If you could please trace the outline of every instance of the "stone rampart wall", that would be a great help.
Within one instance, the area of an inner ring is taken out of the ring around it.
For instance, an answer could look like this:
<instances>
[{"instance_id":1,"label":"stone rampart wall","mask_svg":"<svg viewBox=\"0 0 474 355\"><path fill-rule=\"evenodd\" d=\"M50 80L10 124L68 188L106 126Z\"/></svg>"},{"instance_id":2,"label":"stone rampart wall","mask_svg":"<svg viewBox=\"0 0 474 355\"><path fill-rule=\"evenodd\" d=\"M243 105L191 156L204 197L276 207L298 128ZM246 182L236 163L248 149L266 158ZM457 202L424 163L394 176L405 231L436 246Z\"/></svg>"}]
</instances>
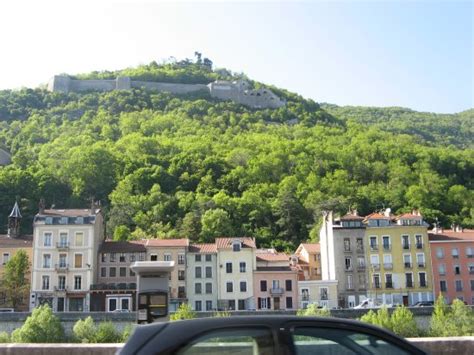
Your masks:
<instances>
[{"instance_id":1,"label":"stone rampart wall","mask_svg":"<svg viewBox=\"0 0 474 355\"><path fill-rule=\"evenodd\" d=\"M203 90L208 91L207 85L201 84L189 84L167 83L154 82L136 81L131 81L132 88L142 88L150 90L154 90L173 93L176 94L184 94L198 91Z\"/></svg>"}]
</instances>

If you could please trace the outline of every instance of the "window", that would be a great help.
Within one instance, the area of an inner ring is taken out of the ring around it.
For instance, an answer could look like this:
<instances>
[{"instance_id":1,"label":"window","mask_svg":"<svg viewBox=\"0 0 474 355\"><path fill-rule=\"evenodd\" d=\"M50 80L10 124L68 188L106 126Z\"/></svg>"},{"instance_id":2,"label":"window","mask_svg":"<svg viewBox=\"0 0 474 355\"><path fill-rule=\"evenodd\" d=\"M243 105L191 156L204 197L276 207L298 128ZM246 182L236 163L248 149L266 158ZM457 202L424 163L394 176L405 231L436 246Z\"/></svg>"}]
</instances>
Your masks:
<instances>
[{"instance_id":1,"label":"window","mask_svg":"<svg viewBox=\"0 0 474 355\"><path fill-rule=\"evenodd\" d=\"M351 257L345 257L345 270L347 271L351 271L352 269L352 261Z\"/></svg>"},{"instance_id":2,"label":"window","mask_svg":"<svg viewBox=\"0 0 474 355\"><path fill-rule=\"evenodd\" d=\"M45 220L45 224L47 225L51 225L53 222L53 218L51 217L46 217Z\"/></svg>"},{"instance_id":3,"label":"window","mask_svg":"<svg viewBox=\"0 0 474 355\"><path fill-rule=\"evenodd\" d=\"M353 275L347 275L347 289L354 289L353 280Z\"/></svg>"},{"instance_id":4,"label":"window","mask_svg":"<svg viewBox=\"0 0 474 355\"><path fill-rule=\"evenodd\" d=\"M202 301L198 300L200 301L195 301L195 311L202 311Z\"/></svg>"},{"instance_id":5,"label":"window","mask_svg":"<svg viewBox=\"0 0 474 355\"><path fill-rule=\"evenodd\" d=\"M229 310L235 310L235 300L229 300L228 302L228 306Z\"/></svg>"},{"instance_id":6,"label":"window","mask_svg":"<svg viewBox=\"0 0 474 355\"><path fill-rule=\"evenodd\" d=\"M469 274L472 274L470 275L474 274L474 263L470 263L468 266L468 270Z\"/></svg>"},{"instance_id":7,"label":"window","mask_svg":"<svg viewBox=\"0 0 474 355\"><path fill-rule=\"evenodd\" d=\"M117 298L109 298L108 301L108 310L109 312L113 312L113 311L117 310Z\"/></svg>"},{"instance_id":8,"label":"window","mask_svg":"<svg viewBox=\"0 0 474 355\"><path fill-rule=\"evenodd\" d=\"M474 280L470 280L471 291L474 291Z\"/></svg>"},{"instance_id":9,"label":"window","mask_svg":"<svg viewBox=\"0 0 474 355\"><path fill-rule=\"evenodd\" d=\"M106 269L107 271L106 267L101 267L101 277L105 277L107 276Z\"/></svg>"},{"instance_id":10,"label":"window","mask_svg":"<svg viewBox=\"0 0 474 355\"><path fill-rule=\"evenodd\" d=\"M151 254L150 257L150 261L157 261L158 259L158 255L156 254Z\"/></svg>"},{"instance_id":11,"label":"window","mask_svg":"<svg viewBox=\"0 0 474 355\"><path fill-rule=\"evenodd\" d=\"M195 283L195 294L201 294L202 292L202 284L200 283Z\"/></svg>"},{"instance_id":12,"label":"window","mask_svg":"<svg viewBox=\"0 0 474 355\"><path fill-rule=\"evenodd\" d=\"M454 271L455 275L460 275L461 273L461 269L459 265L455 265L454 267Z\"/></svg>"},{"instance_id":13,"label":"window","mask_svg":"<svg viewBox=\"0 0 474 355\"><path fill-rule=\"evenodd\" d=\"M363 247L363 239L361 238L357 238L356 241L356 246L357 252L363 252L364 248Z\"/></svg>"},{"instance_id":14,"label":"window","mask_svg":"<svg viewBox=\"0 0 474 355\"><path fill-rule=\"evenodd\" d=\"M68 247L68 234L66 233L60 233L60 238L59 247L63 248Z\"/></svg>"},{"instance_id":15,"label":"window","mask_svg":"<svg viewBox=\"0 0 474 355\"><path fill-rule=\"evenodd\" d=\"M83 306L84 302L84 298L70 298L69 301L69 311L74 312L82 312L84 311Z\"/></svg>"},{"instance_id":16,"label":"window","mask_svg":"<svg viewBox=\"0 0 474 355\"><path fill-rule=\"evenodd\" d=\"M473 258L474 256L474 248L472 247L467 247L466 250L466 254L467 258Z\"/></svg>"},{"instance_id":17,"label":"window","mask_svg":"<svg viewBox=\"0 0 474 355\"><path fill-rule=\"evenodd\" d=\"M178 254L178 265L184 265L185 263L185 255L183 254Z\"/></svg>"},{"instance_id":18,"label":"window","mask_svg":"<svg viewBox=\"0 0 474 355\"><path fill-rule=\"evenodd\" d=\"M109 277L116 277L116 269L115 267L111 267L109 270Z\"/></svg>"},{"instance_id":19,"label":"window","mask_svg":"<svg viewBox=\"0 0 474 355\"><path fill-rule=\"evenodd\" d=\"M119 272L120 277L126 277L126 268L124 267L120 267Z\"/></svg>"},{"instance_id":20,"label":"window","mask_svg":"<svg viewBox=\"0 0 474 355\"><path fill-rule=\"evenodd\" d=\"M440 280L440 291L446 292L447 290L447 284L445 280Z\"/></svg>"},{"instance_id":21,"label":"window","mask_svg":"<svg viewBox=\"0 0 474 355\"><path fill-rule=\"evenodd\" d=\"M320 300L328 300L328 288L324 287L321 287L320 290Z\"/></svg>"},{"instance_id":22,"label":"window","mask_svg":"<svg viewBox=\"0 0 474 355\"><path fill-rule=\"evenodd\" d=\"M416 248L418 249L422 249L423 247L423 242L422 235L415 235Z\"/></svg>"},{"instance_id":23,"label":"window","mask_svg":"<svg viewBox=\"0 0 474 355\"><path fill-rule=\"evenodd\" d=\"M164 261L172 261L171 254L167 253L165 254L164 255Z\"/></svg>"},{"instance_id":24,"label":"window","mask_svg":"<svg viewBox=\"0 0 474 355\"><path fill-rule=\"evenodd\" d=\"M244 262L240 262L239 267L241 273L245 273L246 271L246 263Z\"/></svg>"},{"instance_id":25,"label":"window","mask_svg":"<svg viewBox=\"0 0 474 355\"><path fill-rule=\"evenodd\" d=\"M366 286L365 285L366 283L365 274L359 274L358 277L359 289L365 289Z\"/></svg>"},{"instance_id":26,"label":"window","mask_svg":"<svg viewBox=\"0 0 474 355\"><path fill-rule=\"evenodd\" d=\"M64 312L65 307L63 306L65 306L64 297L58 297L57 300L57 312Z\"/></svg>"},{"instance_id":27,"label":"window","mask_svg":"<svg viewBox=\"0 0 474 355\"><path fill-rule=\"evenodd\" d=\"M10 258L10 254L8 253L3 253L3 265L7 264Z\"/></svg>"},{"instance_id":28,"label":"window","mask_svg":"<svg viewBox=\"0 0 474 355\"><path fill-rule=\"evenodd\" d=\"M293 307L292 297L286 297L286 309L292 309Z\"/></svg>"},{"instance_id":29,"label":"window","mask_svg":"<svg viewBox=\"0 0 474 355\"><path fill-rule=\"evenodd\" d=\"M82 277L80 276L75 276L74 279L74 289L76 290L80 290L82 286L81 284L82 282Z\"/></svg>"},{"instance_id":30,"label":"window","mask_svg":"<svg viewBox=\"0 0 474 355\"><path fill-rule=\"evenodd\" d=\"M178 298L186 298L186 296L185 287L183 286L178 286Z\"/></svg>"},{"instance_id":31,"label":"window","mask_svg":"<svg viewBox=\"0 0 474 355\"><path fill-rule=\"evenodd\" d=\"M195 254L195 262L201 262L201 255L199 254Z\"/></svg>"},{"instance_id":32,"label":"window","mask_svg":"<svg viewBox=\"0 0 474 355\"><path fill-rule=\"evenodd\" d=\"M206 266L205 271L206 278L212 278L212 267L208 266Z\"/></svg>"},{"instance_id":33,"label":"window","mask_svg":"<svg viewBox=\"0 0 474 355\"><path fill-rule=\"evenodd\" d=\"M239 299L238 302L238 309L241 310L245 310L245 300Z\"/></svg>"},{"instance_id":34,"label":"window","mask_svg":"<svg viewBox=\"0 0 474 355\"><path fill-rule=\"evenodd\" d=\"M46 247L50 247L52 244L52 234L48 232L49 233L44 233L43 239L44 241L43 246Z\"/></svg>"},{"instance_id":35,"label":"window","mask_svg":"<svg viewBox=\"0 0 474 355\"><path fill-rule=\"evenodd\" d=\"M237 241L234 241L232 245L234 253L235 252L239 252L241 249L241 243Z\"/></svg>"},{"instance_id":36,"label":"window","mask_svg":"<svg viewBox=\"0 0 474 355\"><path fill-rule=\"evenodd\" d=\"M50 279L49 276L42 276L42 290L49 290Z\"/></svg>"},{"instance_id":37,"label":"window","mask_svg":"<svg viewBox=\"0 0 474 355\"><path fill-rule=\"evenodd\" d=\"M212 300L207 300L206 303L206 311L211 311L212 309Z\"/></svg>"},{"instance_id":38,"label":"window","mask_svg":"<svg viewBox=\"0 0 474 355\"><path fill-rule=\"evenodd\" d=\"M136 261L136 257L135 253L131 253L130 252L129 257L130 262L134 262Z\"/></svg>"},{"instance_id":39,"label":"window","mask_svg":"<svg viewBox=\"0 0 474 355\"><path fill-rule=\"evenodd\" d=\"M258 298L258 308L261 309L267 309L267 298Z\"/></svg>"},{"instance_id":40,"label":"window","mask_svg":"<svg viewBox=\"0 0 474 355\"><path fill-rule=\"evenodd\" d=\"M84 224L84 218L82 217L76 217L76 219L75 223L78 224Z\"/></svg>"},{"instance_id":41,"label":"window","mask_svg":"<svg viewBox=\"0 0 474 355\"><path fill-rule=\"evenodd\" d=\"M43 257L43 268L51 268L51 255L49 254L44 254Z\"/></svg>"},{"instance_id":42,"label":"window","mask_svg":"<svg viewBox=\"0 0 474 355\"><path fill-rule=\"evenodd\" d=\"M462 280L455 280L455 288L457 292L459 292L463 290Z\"/></svg>"},{"instance_id":43,"label":"window","mask_svg":"<svg viewBox=\"0 0 474 355\"><path fill-rule=\"evenodd\" d=\"M260 283L260 288L261 292L266 292L267 290L267 281L265 280L261 280Z\"/></svg>"},{"instance_id":44,"label":"window","mask_svg":"<svg viewBox=\"0 0 474 355\"><path fill-rule=\"evenodd\" d=\"M379 256L377 255L371 255L371 264L374 269L378 269L380 267L379 260Z\"/></svg>"},{"instance_id":45,"label":"window","mask_svg":"<svg viewBox=\"0 0 474 355\"><path fill-rule=\"evenodd\" d=\"M391 249L390 237L388 236L384 236L382 237L383 245L383 249L387 251Z\"/></svg>"},{"instance_id":46,"label":"window","mask_svg":"<svg viewBox=\"0 0 474 355\"><path fill-rule=\"evenodd\" d=\"M420 268L424 268L425 266L425 255L422 253L418 253L417 255L416 253L417 263L418 267Z\"/></svg>"},{"instance_id":47,"label":"window","mask_svg":"<svg viewBox=\"0 0 474 355\"><path fill-rule=\"evenodd\" d=\"M387 288L394 288L392 277L392 274L385 274L386 289Z\"/></svg>"},{"instance_id":48,"label":"window","mask_svg":"<svg viewBox=\"0 0 474 355\"><path fill-rule=\"evenodd\" d=\"M272 280L272 289L275 290L279 289L280 287L280 281L278 280Z\"/></svg>"},{"instance_id":49,"label":"window","mask_svg":"<svg viewBox=\"0 0 474 355\"><path fill-rule=\"evenodd\" d=\"M82 262L83 264L82 257L83 257L82 254L74 254L74 267L77 268L82 268Z\"/></svg>"},{"instance_id":50,"label":"window","mask_svg":"<svg viewBox=\"0 0 474 355\"><path fill-rule=\"evenodd\" d=\"M445 275L446 273L446 268L445 264L439 264L438 267L438 271L439 275Z\"/></svg>"},{"instance_id":51,"label":"window","mask_svg":"<svg viewBox=\"0 0 474 355\"><path fill-rule=\"evenodd\" d=\"M202 271L201 267L195 267L195 278L201 278L202 276Z\"/></svg>"},{"instance_id":52,"label":"window","mask_svg":"<svg viewBox=\"0 0 474 355\"><path fill-rule=\"evenodd\" d=\"M226 263L226 273L232 273L232 264L233 263L230 262Z\"/></svg>"},{"instance_id":53,"label":"window","mask_svg":"<svg viewBox=\"0 0 474 355\"><path fill-rule=\"evenodd\" d=\"M405 268L411 268L412 266L411 259L411 255L409 254L405 254L403 255L404 263Z\"/></svg>"},{"instance_id":54,"label":"window","mask_svg":"<svg viewBox=\"0 0 474 355\"><path fill-rule=\"evenodd\" d=\"M61 217L59 221L60 224L68 224L68 217Z\"/></svg>"},{"instance_id":55,"label":"window","mask_svg":"<svg viewBox=\"0 0 474 355\"><path fill-rule=\"evenodd\" d=\"M377 239L377 237L375 236L371 236L370 239L370 246L371 250L378 250Z\"/></svg>"},{"instance_id":56,"label":"window","mask_svg":"<svg viewBox=\"0 0 474 355\"><path fill-rule=\"evenodd\" d=\"M392 255L390 254L384 254L383 256L384 264L384 268L387 269L392 269L393 265L392 260Z\"/></svg>"},{"instance_id":57,"label":"window","mask_svg":"<svg viewBox=\"0 0 474 355\"><path fill-rule=\"evenodd\" d=\"M135 272L132 272L134 271L130 269L130 277L134 277L135 276Z\"/></svg>"},{"instance_id":58,"label":"window","mask_svg":"<svg viewBox=\"0 0 474 355\"><path fill-rule=\"evenodd\" d=\"M82 247L80 246L84 246L84 233L82 232L76 232L75 235L75 246Z\"/></svg>"},{"instance_id":59,"label":"window","mask_svg":"<svg viewBox=\"0 0 474 355\"><path fill-rule=\"evenodd\" d=\"M273 340L271 330L261 327L236 328L217 329L202 335L175 353L178 355L195 354L202 353L204 349L209 348L209 344L212 344L212 353L219 354L233 353L235 344L239 344L237 352L244 354L271 354L275 353L273 346ZM231 304L229 300L229 309ZM233 306L236 305L234 300Z\"/></svg>"},{"instance_id":60,"label":"window","mask_svg":"<svg viewBox=\"0 0 474 355\"><path fill-rule=\"evenodd\" d=\"M146 255L146 253L144 252L140 252L139 255L139 261L145 261Z\"/></svg>"},{"instance_id":61,"label":"window","mask_svg":"<svg viewBox=\"0 0 474 355\"><path fill-rule=\"evenodd\" d=\"M116 262L116 253L110 253L110 262Z\"/></svg>"},{"instance_id":62,"label":"window","mask_svg":"<svg viewBox=\"0 0 474 355\"><path fill-rule=\"evenodd\" d=\"M212 283L209 282L205 284L205 290L206 294L212 294Z\"/></svg>"},{"instance_id":63,"label":"window","mask_svg":"<svg viewBox=\"0 0 474 355\"><path fill-rule=\"evenodd\" d=\"M374 274L373 276L373 280L374 288L380 288L380 275L378 274Z\"/></svg>"},{"instance_id":64,"label":"window","mask_svg":"<svg viewBox=\"0 0 474 355\"><path fill-rule=\"evenodd\" d=\"M292 291L292 280L286 280L285 283L285 287L286 291Z\"/></svg>"},{"instance_id":65,"label":"window","mask_svg":"<svg viewBox=\"0 0 474 355\"><path fill-rule=\"evenodd\" d=\"M348 238L344 238L344 251L346 252L350 252L351 250L351 246L350 239Z\"/></svg>"},{"instance_id":66,"label":"window","mask_svg":"<svg viewBox=\"0 0 474 355\"><path fill-rule=\"evenodd\" d=\"M402 248L406 250L410 249L410 247L409 236L407 235L403 235L402 238Z\"/></svg>"},{"instance_id":67,"label":"window","mask_svg":"<svg viewBox=\"0 0 474 355\"><path fill-rule=\"evenodd\" d=\"M59 276L58 279L58 289L61 290L65 290L66 286L66 277L64 276Z\"/></svg>"},{"instance_id":68,"label":"window","mask_svg":"<svg viewBox=\"0 0 474 355\"><path fill-rule=\"evenodd\" d=\"M457 248L452 248L452 257L455 258L459 258L459 249Z\"/></svg>"},{"instance_id":69,"label":"window","mask_svg":"<svg viewBox=\"0 0 474 355\"><path fill-rule=\"evenodd\" d=\"M226 285L226 292L233 292L233 283L231 282L227 282Z\"/></svg>"},{"instance_id":70,"label":"window","mask_svg":"<svg viewBox=\"0 0 474 355\"><path fill-rule=\"evenodd\" d=\"M420 272L419 275L420 287L427 287L426 273L424 272Z\"/></svg>"},{"instance_id":71,"label":"window","mask_svg":"<svg viewBox=\"0 0 474 355\"><path fill-rule=\"evenodd\" d=\"M104 263L106 262L106 256L107 254L106 253L102 253L101 256L101 262Z\"/></svg>"},{"instance_id":72,"label":"window","mask_svg":"<svg viewBox=\"0 0 474 355\"><path fill-rule=\"evenodd\" d=\"M178 280L180 281L184 281L185 279L185 270L178 270Z\"/></svg>"},{"instance_id":73,"label":"window","mask_svg":"<svg viewBox=\"0 0 474 355\"><path fill-rule=\"evenodd\" d=\"M301 289L301 297L302 301L309 301L309 289L303 288L305 289Z\"/></svg>"},{"instance_id":74,"label":"window","mask_svg":"<svg viewBox=\"0 0 474 355\"><path fill-rule=\"evenodd\" d=\"M126 254L124 253L120 253L119 260L119 262L126 262Z\"/></svg>"},{"instance_id":75,"label":"window","mask_svg":"<svg viewBox=\"0 0 474 355\"><path fill-rule=\"evenodd\" d=\"M211 262L212 260L212 255L210 254L206 254L205 257L205 261L207 262ZM210 301L211 303L212 306L212 301Z\"/></svg>"},{"instance_id":76,"label":"window","mask_svg":"<svg viewBox=\"0 0 474 355\"><path fill-rule=\"evenodd\" d=\"M240 292L247 292L247 285L246 281L241 281L240 284Z\"/></svg>"},{"instance_id":77,"label":"window","mask_svg":"<svg viewBox=\"0 0 474 355\"><path fill-rule=\"evenodd\" d=\"M358 268L363 269L365 268L365 258L363 257L358 257Z\"/></svg>"},{"instance_id":78,"label":"window","mask_svg":"<svg viewBox=\"0 0 474 355\"><path fill-rule=\"evenodd\" d=\"M436 250L436 254L437 258L444 258L444 249L440 247L437 247Z\"/></svg>"},{"instance_id":79,"label":"window","mask_svg":"<svg viewBox=\"0 0 474 355\"><path fill-rule=\"evenodd\" d=\"M130 298L121 298L121 309L124 310L130 310Z\"/></svg>"}]
</instances>

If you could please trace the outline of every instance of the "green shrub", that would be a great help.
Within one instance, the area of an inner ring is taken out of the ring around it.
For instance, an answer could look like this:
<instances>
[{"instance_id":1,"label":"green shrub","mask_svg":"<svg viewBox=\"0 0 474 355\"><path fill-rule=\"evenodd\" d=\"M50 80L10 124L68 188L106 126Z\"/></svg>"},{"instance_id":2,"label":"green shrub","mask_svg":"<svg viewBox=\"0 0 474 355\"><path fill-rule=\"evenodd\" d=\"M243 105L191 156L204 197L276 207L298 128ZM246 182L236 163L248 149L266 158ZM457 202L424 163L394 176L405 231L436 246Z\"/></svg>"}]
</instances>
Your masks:
<instances>
[{"instance_id":1,"label":"green shrub","mask_svg":"<svg viewBox=\"0 0 474 355\"><path fill-rule=\"evenodd\" d=\"M192 319L196 318L196 314L192 309L190 305L186 303L182 303L176 312L170 316L170 320L172 321L188 319Z\"/></svg>"},{"instance_id":2,"label":"green shrub","mask_svg":"<svg viewBox=\"0 0 474 355\"><path fill-rule=\"evenodd\" d=\"M10 335L6 332L0 332L0 343L10 343Z\"/></svg>"},{"instance_id":3,"label":"green shrub","mask_svg":"<svg viewBox=\"0 0 474 355\"><path fill-rule=\"evenodd\" d=\"M213 314L213 317L230 317L231 315L231 313L227 311L218 311Z\"/></svg>"},{"instance_id":4,"label":"green shrub","mask_svg":"<svg viewBox=\"0 0 474 355\"><path fill-rule=\"evenodd\" d=\"M125 343L131 335L133 333L134 329L134 328L133 324L128 324L124 329L121 336L121 342Z\"/></svg>"},{"instance_id":5,"label":"green shrub","mask_svg":"<svg viewBox=\"0 0 474 355\"><path fill-rule=\"evenodd\" d=\"M54 316L51 308L47 305L43 305L34 309L31 315L27 319L22 327L15 330L12 334L12 341L19 343L56 343L64 341L65 337L64 330L58 318Z\"/></svg>"},{"instance_id":6,"label":"green shrub","mask_svg":"<svg viewBox=\"0 0 474 355\"><path fill-rule=\"evenodd\" d=\"M97 330L93 319L90 316L83 320L78 320L75 324L73 328L73 332L75 340L82 343L94 343L96 335Z\"/></svg>"},{"instance_id":7,"label":"green shrub","mask_svg":"<svg viewBox=\"0 0 474 355\"><path fill-rule=\"evenodd\" d=\"M98 343L117 343L122 341L122 334L116 330L116 329L113 323L109 321L107 321L99 324L95 338L95 342Z\"/></svg>"},{"instance_id":8,"label":"green shrub","mask_svg":"<svg viewBox=\"0 0 474 355\"><path fill-rule=\"evenodd\" d=\"M326 317L330 317L331 315L330 311L327 307L320 308L315 304L310 304L306 309L302 309L298 310L297 315L300 316L307 316Z\"/></svg>"},{"instance_id":9,"label":"green shrub","mask_svg":"<svg viewBox=\"0 0 474 355\"><path fill-rule=\"evenodd\" d=\"M398 306L394 311L391 316L391 330L396 334L403 337L415 337L421 334L420 333L412 312L404 306Z\"/></svg>"},{"instance_id":10,"label":"green shrub","mask_svg":"<svg viewBox=\"0 0 474 355\"><path fill-rule=\"evenodd\" d=\"M443 295L440 295L436 301L433 313L431 318L430 331L431 336L445 337L454 336L459 336L474 335L474 314L472 310L461 301L457 299L453 301L452 306L446 305Z\"/></svg>"}]
</instances>

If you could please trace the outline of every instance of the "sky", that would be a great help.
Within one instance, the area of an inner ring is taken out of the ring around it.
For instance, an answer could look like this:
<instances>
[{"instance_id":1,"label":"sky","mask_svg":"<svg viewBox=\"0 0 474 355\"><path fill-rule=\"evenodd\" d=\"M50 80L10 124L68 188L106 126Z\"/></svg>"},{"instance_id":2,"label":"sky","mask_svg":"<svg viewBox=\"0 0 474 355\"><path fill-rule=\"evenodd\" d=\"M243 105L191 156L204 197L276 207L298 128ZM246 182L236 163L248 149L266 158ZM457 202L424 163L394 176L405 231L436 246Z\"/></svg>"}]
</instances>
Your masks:
<instances>
[{"instance_id":1,"label":"sky","mask_svg":"<svg viewBox=\"0 0 474 355\"><path fill-rule=\"evenodd\" d=\"M0 89L13 89L43 85L54 75L62 73L76 74L97 70L114 70L174 57L178 59L192 58L196 50L213 61L215 66L246 73L252 79L286 89L316 101L344 105L375 106L400 106L422 111L445 113L459 112L474 107L474 57L473 50L474 28L474 1L405 0L393 1L268 1L264 0L244 1L116 1L110 0L54 1L1 0L0 8Z\"/></svg>"}]
</instances>

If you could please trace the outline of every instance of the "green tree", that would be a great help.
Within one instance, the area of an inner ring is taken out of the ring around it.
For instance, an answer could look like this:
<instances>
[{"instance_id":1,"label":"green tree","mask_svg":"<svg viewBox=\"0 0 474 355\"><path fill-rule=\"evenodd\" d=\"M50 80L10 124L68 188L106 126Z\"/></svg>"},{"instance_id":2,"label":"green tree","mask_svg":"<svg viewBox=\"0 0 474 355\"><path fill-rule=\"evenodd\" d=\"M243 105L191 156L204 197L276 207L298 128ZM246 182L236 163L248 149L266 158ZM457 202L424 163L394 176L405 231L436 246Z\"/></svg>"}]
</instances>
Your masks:
<instances>
[{"instance_id":1,"label":"green tree","mask_svg":"<svg viewBox=\"0 0 474 355\"><path fill-rule=\"evenodd\" d=\"M216 208L218 209L207 210L203 215L201 219L202 230L201 233L201 240L207 242L211 242L215 238L221 236L230 236L234 235L232 226L232 222L228 213L224 209Z\"/></svg>"},{"instance_id":2,"label":"green tree","mask_svg":"<svg viewBox=\"0 0 474 355\"><path fill-rule=\"evenodd\" d=\"M109 321L104 321L106 322L101 322L97 328L97 331L95 337L95 342L100 343L117 343L122 341L122 333L118 332L113 323Z\"/></svg>"},{"instance_id":3,"label":"green tree","mask_svg":"<svg viewBox=\"0 0 474 355\"><path fill-rule=\"evenodd\" d=\"M306 316L325 317L331 317L331 313L329 309L325 307L321 308L320 308L315 304L311 304L305 309L301 309L297 311L297 315L300 316Z\"/></svg>"},{"instance_id":4,"label":"green tree","mask_svg":"<svg viewBox=\"0 0 474 355\"><path fill-rule=\"evenodd\" d=\"M90 316L83 320L78 320L73 327L73 333L74 337L78 342L85 343L94 343L96 339L97 330L94 321L91 316Z\"/></svg>"},{"instance_id":5,"label":"green tree","mask_svg":"<svg viewBox=\"0 0 474 355\"><path fill-rule=\"evenodd\" d=\"M391 330L396 334L403 337L417 337L420 333L412 312L404 306L398 306L394 311L391 316Z\"/></svg>"},{"instance_id":6,"label":"green tree","mask_svg":"<svg viewBox=\"0 0 474 355\"><path fill-rule=\"evenodd\" d=\"M115 227L113 238L114 241L127 241L129 238L131 234L131 232L128 226L122 225Z\"/></svg>"},{"instance_id":7,"label":"green tree","mask_svg":"<svg viewBox=\"0 0 474 355\"><path fill-rule=\"evenodd\" d=\"M4 332L0 332L0 343L9 343L11 341L10 336L8 333L3 331Z\"/></svg>"},{"instance_id":8,"label":"green tree","mask_svg":"<svg viewBox=\"0 0 474 355\"><path fill-rule=\"evenodd\" d=\"M27 295L29 288L29 281L25 276L29 274L30 262L28 256L24 250L20 250L6 263L3 278L3 287L10 302L13 308L16 309L24 300L28 298Z\"/></svg>"},{"instance_id":9,"label":"green tree","mask_svg":"<svg viewBox=\"0 0 474 355\"><path fill-rule=\"evenodd\" d=\"M436 301L430 324L430 335L442 337L449 336L455 336L474 335L474 312L460 300L456 299L453 301L452 306L447 305L443 296L440 294Z\"/></svg>"},{"instance_id":10,"label":"green tree","mask_svg":"<svg viewBox=\"0 0 474 355\"><path fill-rule=\"evenodd\" d=\"M65 335L64 330L59 320L53 313L50 307L46 304L34 309L31 315L26 320L22 327L16 329L12 334L12 341L19 343L58 343L64 341Z\"/></svg>"},{"instance_id":11,"label":"green tree","mask_svg":"<svg viewBox=\"0 0 474 355\"><path fill-rule=\"evenodd\" d=\"M190 305L186 303L182 303L176 312L170 316L170 320L173 321L179 320L192 319L196 318L196 312L193 311Z\"/></svg>"}]
</instances>

